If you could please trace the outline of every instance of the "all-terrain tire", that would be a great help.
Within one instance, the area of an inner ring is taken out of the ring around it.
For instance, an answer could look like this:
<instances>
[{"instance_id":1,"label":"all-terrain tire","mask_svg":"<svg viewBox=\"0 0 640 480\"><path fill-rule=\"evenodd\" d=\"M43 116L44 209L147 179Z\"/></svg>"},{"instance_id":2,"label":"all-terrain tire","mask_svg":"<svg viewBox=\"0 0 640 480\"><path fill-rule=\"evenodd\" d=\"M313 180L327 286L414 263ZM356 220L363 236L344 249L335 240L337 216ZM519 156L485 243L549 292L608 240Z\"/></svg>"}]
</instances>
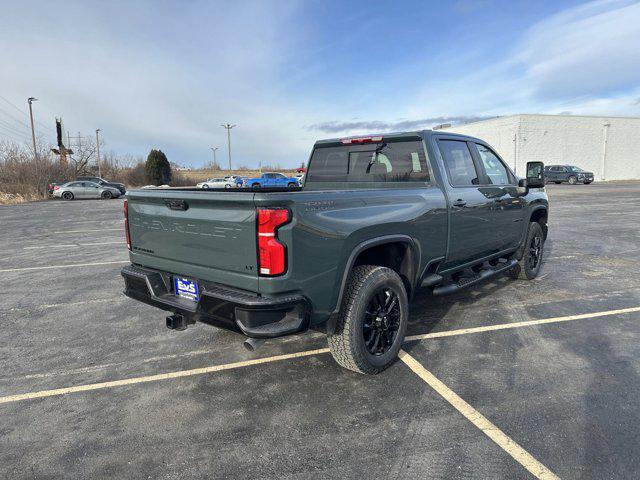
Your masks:
<instances>
[{"instance_id":1,"label":"all-terrain tire","mask_svg":"<svg viewBox=\"0 0 640 480\"><path fill-rule=\"evenodd\" d=\"M365 374L377 374L391 365L396 359L404 339L408 323L408 299L405 287L399 275L394 271L385 267L370 265L356 266L351 272L343 296L340 312L337 317L335 332L327 337L330 350L336 362L346 369ZM376 292L381 288L388 289L396 294L399 311L399 317L398 328L388 349L384 353L377 355L370 353L365 342L364 331L365 313Z\"/></svg>"},{"instance_id":2,"label":"all-terrain tire","mask_svg":"<svg viewBox=\"0 0 640 480\"><path fill-rule=\"evenodd\" d=\"M530 222L524 246L524 252L522 257L519 261L518 265L509 271L510 278L519 279L532 280L538 275L542 262L544 250L544 234L541 225L537 222ZM532 260L537 255L535 262Z\"/></svg>"}]
</instances>

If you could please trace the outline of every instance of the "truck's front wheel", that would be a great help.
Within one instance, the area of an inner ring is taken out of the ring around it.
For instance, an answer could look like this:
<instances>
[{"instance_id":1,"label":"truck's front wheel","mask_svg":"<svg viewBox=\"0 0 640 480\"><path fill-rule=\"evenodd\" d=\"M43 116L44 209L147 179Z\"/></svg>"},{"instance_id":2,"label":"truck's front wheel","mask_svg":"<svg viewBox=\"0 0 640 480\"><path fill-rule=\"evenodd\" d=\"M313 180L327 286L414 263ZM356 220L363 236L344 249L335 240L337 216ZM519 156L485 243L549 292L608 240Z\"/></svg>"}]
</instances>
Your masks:
<instances>
[{"instance_id":1,"label":"truck's front wheel","mask_svg":"<svg viewBox=\"0 0 640 480\"><path fill-rule=\"evenodd\" d=\"M530 222L525 242L523 255L519 262L508 274L515 279L522 279L531 280L537 277L540 270L544 251L544 235L543 230L540 224L536 222Z\"/></svg>"},{"instance_id":2,"label":"truck's front wheel","mask_svg":"<svg viewBox=\"0 0 640 480\"><path fill-rule=\"evenodd\" d=\"M396 272L386 267L367 265L354 267L350 275L345 290L339 315L334 333L328 336L330 350L335 360L343 367L363 374L377 374L392 364L395 360L405 337L408 321L408 298L403 282Z\"/></svg>"}]
</instances>

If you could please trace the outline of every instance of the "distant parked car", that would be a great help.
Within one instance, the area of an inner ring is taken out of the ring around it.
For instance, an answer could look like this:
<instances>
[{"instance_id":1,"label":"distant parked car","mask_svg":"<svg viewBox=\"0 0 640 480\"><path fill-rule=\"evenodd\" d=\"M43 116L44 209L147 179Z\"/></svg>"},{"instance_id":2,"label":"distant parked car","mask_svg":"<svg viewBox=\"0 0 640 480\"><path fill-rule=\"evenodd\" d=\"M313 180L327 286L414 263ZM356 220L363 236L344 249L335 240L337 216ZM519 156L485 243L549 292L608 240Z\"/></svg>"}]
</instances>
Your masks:
<instances>
[{"instance_id":1,"label":"distant parked car","mask_svg":"<svg viewBox=\"0 0 640 480\"><path fill-rule=\"evenodd\" d=\"M196 185L197 188L209 189L230 188L235 187L235 183L232 180L224 178L213 178L197 184Z\"/></svg>"},{"instance_id":2,"label":"distant parked car","mask_svg":"<svg viewBox=\"0 0 640 480\"><path fill-rule=\"evenodd\" d=\"M243 182L243 186L252 188L271 187L298 187L299 185L298 179L294 177L288 177L282 173L272 172L262 173L262 176L257 178L248 178Z\"/></svg>"},{"instance_id":3,"label":"distant parked car","mask_svg":"<svg viewBox=\"0 0 640 480\"><path fill-rule=\"evenodd\" d=\"M578 167L569 165L549 165L545 167L545 175L547 184L552 182L558 184L565 182L573 185L578 183L589 184L594 181L594 173L585 171Z\"/></svg>"},{"instance_id":4,"label":"distant parked car","mask_svg":"<svg viewBox=\"0 0 640 480\"><path fill-rule=\"evenodd\" d=\"M62 185L55 185L53 193L54 197L59 197L65 200L84 199L95 198L110 199L119 197L121 194L118 188L107 186L97 184L99 183L84 181L76 181L72 182L69 182Z\"/></svg>"},{"instance_id":5,"label":"distant parked car","mask_svg":"<svg viewBox=\"0 0 640 480\"><path fill-rule=\"evenodd\" d=\"M242 187L244 182L244 180L248 179L250 177L242 176L236 176L234 182L236 187Z\"/></svg>"},{"instance_id":6,"label":"distant parked car","mask_svg":"<svg viewBox=\"0 0 640 480\"><path fill-rule=\"evenodd\" d=\"M75 181L86 181L96 183L101 186L108 187L116 188L120 193L122 195L127 192L124 184L120 183L110 182L99 177L93 176L78 176Z\"/></svg>"},{"instance_id":7,"label":"distant parked car","mask_svg":"<svg viewBox=\"0 0 640 480\"><path fill-rule=\"evenodd\" d=\"M52 182L48 184L47 190L49 195L53 195L55 186L63 185L63 184L67 182L62 181L58 182Z\"/></svg>"}]
</instances>

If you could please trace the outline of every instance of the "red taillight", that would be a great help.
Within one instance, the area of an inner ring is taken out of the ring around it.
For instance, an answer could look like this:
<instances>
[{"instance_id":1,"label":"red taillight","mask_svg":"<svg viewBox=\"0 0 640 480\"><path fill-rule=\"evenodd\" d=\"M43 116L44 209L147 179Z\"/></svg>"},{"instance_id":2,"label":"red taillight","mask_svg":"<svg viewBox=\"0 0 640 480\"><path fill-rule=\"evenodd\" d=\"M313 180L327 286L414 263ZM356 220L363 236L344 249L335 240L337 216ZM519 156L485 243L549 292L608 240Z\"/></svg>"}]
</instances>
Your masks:
<instances>
[{"instance_id":1,"label":"red taillight","mask_svg":"<svg viewBox=\"0 0 640 480\"><path fill-rule=\"evenodd\" d=\"M257 224L259 273L263 276L272 276L284 274L286 270L286 251L284 246L277 239L277 229L290 220L289 210L285 209L257 209Z\"/></svg>"},{"instance_id":2,"label":"red taillight","mask_svg":"<svg viewBox=\"0 0 640 480\"><path fill-rule=\"evenodd\" d=\"M61 188L59 186L55 186L54 189L54 190L58 190Z\"/></svg>"},{"instance_id":3,"label":"red taillight","mask_svg":"<svg viewBox=\"0 0 640 480\"><path fill-rule=\"evenodd\" d=\"M383 136L373 136L369 137L364 137L344 138L339 141L343 144L357 144L374 143L378 143L383 141Z\"/></svg>"},{"instance_id":4,"label":"red taillight","mask_svg":"<svg viewBox=\"0 0 640 480\"><path fill-rule=\"evenodd\" d=\"M124 222L126 238L127 247L130 251L131 249L131 245L129 228L128 217L128 204L127 200L125 200L123 206L124 204Z\"/></svg>"}]
</instances>

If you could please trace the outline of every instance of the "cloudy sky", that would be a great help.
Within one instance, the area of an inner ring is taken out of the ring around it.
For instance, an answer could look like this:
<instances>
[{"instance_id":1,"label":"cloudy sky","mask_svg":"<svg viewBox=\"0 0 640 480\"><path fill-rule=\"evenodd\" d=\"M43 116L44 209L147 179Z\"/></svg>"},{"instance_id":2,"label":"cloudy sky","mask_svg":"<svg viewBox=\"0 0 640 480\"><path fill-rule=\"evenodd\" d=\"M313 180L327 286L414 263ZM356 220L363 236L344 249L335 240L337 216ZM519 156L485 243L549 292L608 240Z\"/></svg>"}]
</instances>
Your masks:
<instances>
[{"instance_id":1,"label":"cloudy sky","mask_svg":"<svg viewBox=\"0 0 640 480\"><path fill-rule=\"evenodd\" d=\"M38 135L53 143L54 116L62 116L67 130L89 136L100 127L108 148L122 154L146 155L150 148L160 148L176 163L197 166L211 160L210 146L220 146L218 159L226 162L226 132L219 124L229 122L239 125L232 131L233 164L255 165L259 162L294 166L305 160L315 139L351 134L423 128L446 122L462 122L492 116L519 113L559 113L640 116L640 1L522 1L461 0L456 2L311 0L207 1L0 1L0 140L28 140L26 97L39 97L35 105Z\"/></svg>"}]
</instances>

